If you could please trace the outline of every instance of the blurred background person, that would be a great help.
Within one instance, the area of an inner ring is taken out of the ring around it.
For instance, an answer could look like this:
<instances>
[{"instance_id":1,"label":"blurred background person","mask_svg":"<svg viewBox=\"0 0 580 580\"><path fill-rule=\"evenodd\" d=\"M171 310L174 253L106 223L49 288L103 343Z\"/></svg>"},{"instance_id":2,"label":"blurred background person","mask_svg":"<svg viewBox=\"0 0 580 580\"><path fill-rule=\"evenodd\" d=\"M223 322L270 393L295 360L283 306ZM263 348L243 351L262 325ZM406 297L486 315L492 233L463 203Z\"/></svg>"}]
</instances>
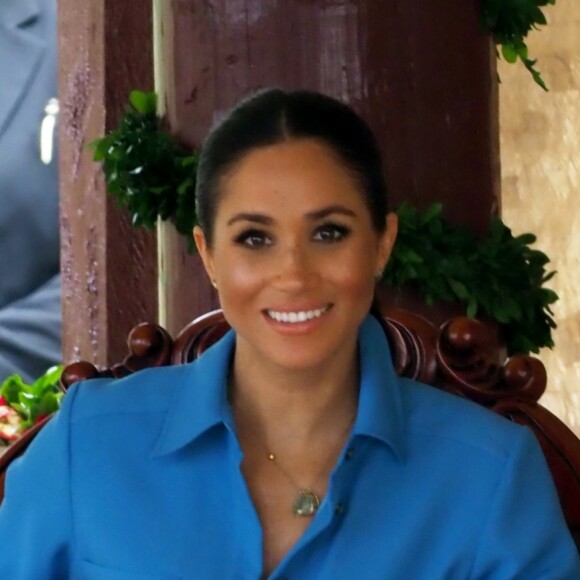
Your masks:
<instances>
[{"instance_id":1,"label":"blurred background person","mask_svg":"<svg viewBox=\"0 0 580 580\"><path fill-rule=\"evenodd\" d=\"M56 0L1 0L0 5L0 382L13 373L18 373L27 381L35 379L61 359L61 321L59 259L58 196L56 136L56 122L58 110L57 79Z\"/></svg>"}]
</instances>

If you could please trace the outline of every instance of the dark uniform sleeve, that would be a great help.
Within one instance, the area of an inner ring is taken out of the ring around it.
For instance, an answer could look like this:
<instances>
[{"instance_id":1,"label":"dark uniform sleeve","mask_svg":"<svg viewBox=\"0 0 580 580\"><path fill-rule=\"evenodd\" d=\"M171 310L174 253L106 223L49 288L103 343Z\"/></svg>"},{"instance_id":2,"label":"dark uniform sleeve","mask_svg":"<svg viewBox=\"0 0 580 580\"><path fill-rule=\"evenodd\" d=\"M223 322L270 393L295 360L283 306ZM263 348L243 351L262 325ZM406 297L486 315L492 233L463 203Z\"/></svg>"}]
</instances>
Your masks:
<instances>
[{"instance_id":1,"label":"dark uniform sleeve","mask_svg":"<svg viewBox=\"0 0 580 580\"><path fill-rule=\"evenodd\" d=\"M61 317L60 276L57 275L31 294L5 307L0 309L0 382L12 374L16 373L22 376L25 381L33 381L43 374L50 367L62 361L61 346Z\"/></svg>"}]
</instances>

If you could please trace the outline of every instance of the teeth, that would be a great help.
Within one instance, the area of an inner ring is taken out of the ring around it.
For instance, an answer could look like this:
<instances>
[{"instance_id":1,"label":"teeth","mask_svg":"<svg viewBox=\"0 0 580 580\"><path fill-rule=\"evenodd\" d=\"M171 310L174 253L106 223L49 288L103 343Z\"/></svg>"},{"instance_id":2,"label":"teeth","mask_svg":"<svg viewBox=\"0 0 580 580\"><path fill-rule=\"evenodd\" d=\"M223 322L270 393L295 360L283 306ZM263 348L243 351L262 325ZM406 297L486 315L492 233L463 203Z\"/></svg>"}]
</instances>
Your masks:
<instances>
[{"instance_id":1,"label":"teeth","mask_svg":"<svg viewBox=\"0 0 580 580\"><path fill-rule=\"evenodd\" d=\"M306 311L288 312L282 312L271 310L266 310L269 317L277 321L291 324L299 322L304 322L319 317L329 309L328 305L319 309Z\"/></svg>"}]
</instances>

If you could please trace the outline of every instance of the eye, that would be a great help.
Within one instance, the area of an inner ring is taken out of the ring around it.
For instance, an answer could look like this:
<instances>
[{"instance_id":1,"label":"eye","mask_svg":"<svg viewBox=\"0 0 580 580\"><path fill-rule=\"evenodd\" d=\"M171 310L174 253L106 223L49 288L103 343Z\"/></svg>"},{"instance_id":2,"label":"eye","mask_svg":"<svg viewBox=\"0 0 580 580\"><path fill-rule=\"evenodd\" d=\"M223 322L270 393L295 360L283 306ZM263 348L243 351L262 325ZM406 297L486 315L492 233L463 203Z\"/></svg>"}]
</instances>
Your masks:
<instances>
[{"instance_id":1,"label":"eye","mask_svg":"<svg viewBox=\"0 0 580 580\"><path fill-rule=\"evenodd\" d=\"M347 237L351 231L349 227L335 223L325 223L315 229L314 238L317 241L327 243L337 242Z\"/></svg>"},{"instance_id":2,"label":"eye","mask_svg":"<svg viewBox=\"0 0 580 580\"><path fill-rule=\"evenodd\" d=\"M272 245L272 240L265 232L257 229L250 229L242 232L234 238L234 243L253 249L257 249Z\"/></svg>"}]
</instances>

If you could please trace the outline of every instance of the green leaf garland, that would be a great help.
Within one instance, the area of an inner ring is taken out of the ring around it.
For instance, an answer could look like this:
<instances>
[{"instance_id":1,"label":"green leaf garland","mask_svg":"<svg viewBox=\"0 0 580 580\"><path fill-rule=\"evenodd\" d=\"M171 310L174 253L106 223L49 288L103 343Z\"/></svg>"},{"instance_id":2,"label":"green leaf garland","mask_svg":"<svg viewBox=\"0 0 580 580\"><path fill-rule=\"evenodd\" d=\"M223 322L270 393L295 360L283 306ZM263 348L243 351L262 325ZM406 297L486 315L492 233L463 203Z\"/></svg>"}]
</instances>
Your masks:
<instances>
[{"instance_id":1,"label":"green leaf garland","mask_svg":"<svg viewBox=\"0 0 580 580\"><path fill-rule=\"evenodd\" d=\"M530 73L537 84L547 91L548 89L540 74L535 67L537 61L529 58L528 49L525 40L529 32L547 23L545 16L541 8L548 5L555 5L556 0L483 0L482 4L481 21L482 25L492 33L496 44L500 47L497 57L501 56L509 63L515 63L519 59Z\"/></svg>"},{"instance_id":2,"label":"green leaf garland","mask_svg":"<svg viewBox=\"0 0 580 580\"><path fill-rule=\"evenodd\" d=\"M545 254L529 246L537 240L531 233L515 237L499 218L492 221L489 236L478 242L467 229L453 227L441 218L442 206L436 203L422 212L405 203L398 208L399 236L383 280L395 287L415 286L430 306L440 301L464 303L467 316L486 316L502 324L510 354L535 352L544 347L554 347L551 332L556 326L550 307L558 298L556 294L543 286L555 273L544 270L549 261ZM187 237L189 250L195 252L191 231L196 223L194 195L198 155L190 153L162 129L155 112L156 99L154 94L134 91L130 97L131 106L117 129L92 144L95 160L102 162L109 193L131 213L133 225L154 228L158 219L172 219L178 231Z\"/></svg>"},{"instance_id":3,"label":"green leaf garland","mask_svg":"<svg viewBox=\"0 0 580 580\"><path fill-rule=\"evenodd\" d=\"M118 128L92 143L93 160L101 161L109 193L130 212L133 226L155 229L158 219L164 220L171 219L179 232L187 237L189 250L193 251L192 229L196 223L195 214L195 179L199 154L188 151L166 132L162 130L156 113L157 101L156 94L133 91L130 96L130 105Z\"/></svg>"},{"instance_id":4,"label":"green leaf garland","mask_svg":"<svg viewBox=\"0 0 580 580\"><path fill-rule=\"evenodd\" d=\"M402 204L397 210L399 221L399 232L384 279L387 284L401 288L412 286L418 289L429 305L440 301L464 303L468 317L486 316L499 322L502 326L509 354L536 352L543 347L554 347L551 330L556 327L551 306L558 298L556 293L543 286L556 273L545 271L550 259L539 250L530 247L537 239L530 233L514 237L508 227L498 218L491 221L489 236L479 241L465 228L454 228L441 217L442 204L435 204L423 212L407 204Z\"/></svg>"}]
</instances>

